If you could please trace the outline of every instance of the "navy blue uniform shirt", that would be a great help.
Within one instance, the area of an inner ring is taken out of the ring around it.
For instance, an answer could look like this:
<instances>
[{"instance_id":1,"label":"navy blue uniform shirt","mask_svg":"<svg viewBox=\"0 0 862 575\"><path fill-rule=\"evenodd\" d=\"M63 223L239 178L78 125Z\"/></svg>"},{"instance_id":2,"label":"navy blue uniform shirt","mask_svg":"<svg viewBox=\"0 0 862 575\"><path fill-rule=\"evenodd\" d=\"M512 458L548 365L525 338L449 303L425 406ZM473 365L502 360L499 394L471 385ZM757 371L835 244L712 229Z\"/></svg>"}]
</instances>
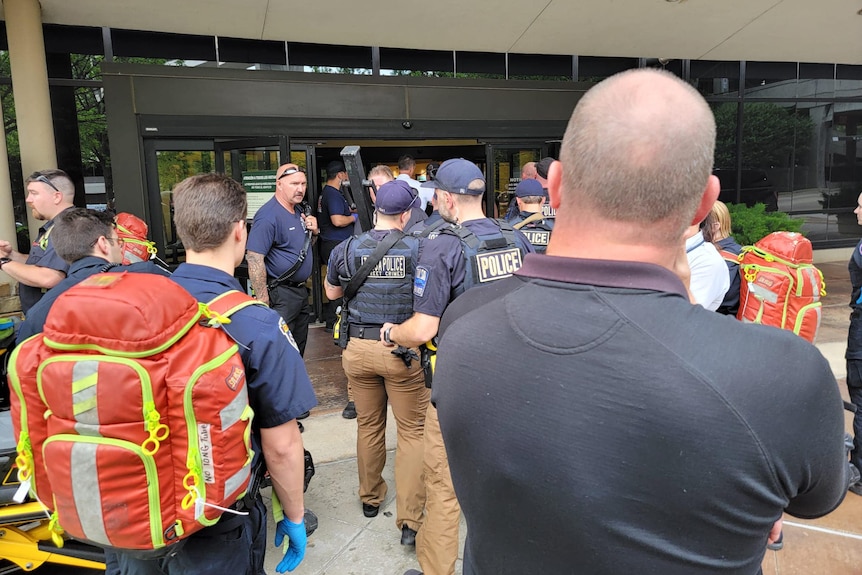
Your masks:
<instances>
[{"instance_id":1,"label":"navy blue uniform shirt","mask_svg":"<svg viewBox=\"0 0 862 575\"><path fill-rule=\"evenodd\" d=\"M70 265L55 252L50 234L50 231L54 224L54 218L46 222L40 229L36 240L32 243L26 264L53 269L66 274ZM19 283L19 296L22 308L22 312L26 315L30 309L40 300L44 293L42 288L25 285L24 283ZM47 240L43 240L47 233Z\"/></svg>"},{"instance_id":2,"label":"navy blue uniform shirt","mask_svg":"<svg viewBox=\"0 0 862 575\"><path fill-rule=\"evenodd\" d=\"M350 207L346 200L339 190L328 185L323 188L320 198L319 215L320 239L326 241L343 241L352 235L354 226L350 225L342 227L337 227L332 224L330 215L336 215L351 216Z\"/></svg>"},{"instance_id":3,"label":"navy blue uniform shirt","mask_svg":"<svg viewBox=\"0 0 862 575\"><path fill-rule=\"evenodd\" d=\"M452 298L453 290L465 281L467 268L465 259L462 255L460 238L449 234L441 234L424 243L417 267L414 283L414 311L436 317L441 317ZM478 236L500 234L500 228L494 220L485 218L466 222L462 225ZM523 254L534 252L534 248L520 231L515 230L516 245Z\"/></svg>"},{"instance_id":4,"label":"navy blue uniform shirt","mask_svg":"<svg viewBox=\"0 0 862 575\"><path fill-rule=\"evenodd\" d=\"M291 214L274 196L256 212L246 245L248 250L263 255L267 274L270 278L276 278L291 268L297 260L305 242L305 225L301 218L302 210L297 206ZM312 272L313 257L308 253L303 263L289 280L297 282L305 282Z\"/></svg>"},{"instance_id":5,"label":"navy blue uniform shirt","mask_svg":"<svg viewBox=\"0 0 862 575\"><path fill-rule=\"evenodd\" d=\"M851 315L846 354L846 359L858 360L862 360L862 300L862 265L862 240L856 246L850 259L848 266L851 285L851 297L849 305L853 311Z\"/></svg>"},{"instance_id":6,"label":"navy blue uniform shirt","mask_svg":"<svg viewBox=\"0 0 862 575\"><path fill-rule=\"evenodd\" d=\"M284 320L274 311L259 304L243 308L231 316L231 322L223 326L227 333L239 343L240 353L246 372L250 405L254 411L254 424L256 428L273 428L288 422L317 405L316 397L302 359ZM222 271L206 266L182 263L172 275L173 280L192 294L198 301L206 303L228 290L243 290L237 279Z\"/></svg>"},{"instance_id":7,"label":"navy blue uniform shirt","mask_svg":"<svg viewBox=\"0 0 862 575\"><path fill-rule=\"evenodd\" d=\"M112 264L103 258L94 256L87 256L71 264L69 268L68 277L52 288L30 309L24 322L20 324L15 340L20 343L31 336L42 332L49 312L53 304L59 296L72 287L87 278L102 271ZM126 271L140 273L152 273L166 276L170 276L168 272L151 261L145 261L127 265L117 265L109 270L116 272Z\"/></svg>"}]
</instances>

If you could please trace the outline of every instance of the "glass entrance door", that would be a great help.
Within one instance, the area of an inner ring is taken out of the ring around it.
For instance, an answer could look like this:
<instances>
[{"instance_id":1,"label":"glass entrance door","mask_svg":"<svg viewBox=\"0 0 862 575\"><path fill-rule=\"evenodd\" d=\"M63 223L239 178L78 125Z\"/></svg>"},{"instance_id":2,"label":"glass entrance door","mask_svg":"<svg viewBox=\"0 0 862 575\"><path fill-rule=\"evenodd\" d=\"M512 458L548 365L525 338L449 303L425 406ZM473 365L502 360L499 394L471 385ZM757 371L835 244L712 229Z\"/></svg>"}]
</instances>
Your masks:
<instances>
[{"instance_id":1,"label":"glass entrance door","mask_svg":"<svg viewBox=\"0 0 862 575\"><path fill-rule=\"evenodd\" d=\"M247 192L248 202L248 221L252 220L258 209L273 197L275 190L277 169L283 163L282 159L287 157L288 145L287 136L275 136L250 139L226 140L219 140L214 143L215 159L215 171L224 174L241 183Z\"/></svg>"},{"instance_id":2,"label":"glass entrance door","mask_svg":"<svg viewBox=\"0 0 862 575\"><path fill-rule=\"evenodd\" d=\"M173 219L172 191L175 185L187 177L197 174L211 172L216 169L216 156L212 140L144 140L149 216L148 220L150 236L156 245L159 257L169 264L176 265L184 261L185 251L177 235Z\"/></svg>"},{"instance_id":3,"label":"glass entrance door","mask_svg":"<svg viewBox=\"0 0 862 575\"><path fill-rule=\"evenodd\" d=\"M489 217L495 217L504 218L514 197L515 189L521 179L521 172L525 164L532 162L538 162L547 152L546 144L510 145L488 144L488 163L490 167L488 188L494 192L489 199L491 205L486 207Z\"/></svg>"}]
</instances>

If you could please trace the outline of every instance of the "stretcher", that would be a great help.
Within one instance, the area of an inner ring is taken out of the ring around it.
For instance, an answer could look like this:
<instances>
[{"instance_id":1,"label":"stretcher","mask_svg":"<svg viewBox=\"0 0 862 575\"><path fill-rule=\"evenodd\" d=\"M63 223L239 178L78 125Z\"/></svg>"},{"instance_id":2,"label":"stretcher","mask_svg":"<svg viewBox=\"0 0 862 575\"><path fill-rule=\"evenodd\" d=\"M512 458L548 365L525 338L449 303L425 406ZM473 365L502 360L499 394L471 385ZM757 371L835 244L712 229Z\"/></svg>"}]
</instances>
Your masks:
<instances>
[{"instance_id":1,"label":"stretcher","mask_svg":"<svg viewBox=\"0 0 862 575\"><path fill-rule=\"evenodd\" d=\"M19 487L15 463L16 451L8 407L0 413L0 487L0 575L24 571L31 571L46 564L62 565L105 570L103 549L72 540L65 540L61 549L52 542L52 532L49 527L50 518L42 505L35 501L16 502L12 499Z\"/></svg>"}]
</instances>

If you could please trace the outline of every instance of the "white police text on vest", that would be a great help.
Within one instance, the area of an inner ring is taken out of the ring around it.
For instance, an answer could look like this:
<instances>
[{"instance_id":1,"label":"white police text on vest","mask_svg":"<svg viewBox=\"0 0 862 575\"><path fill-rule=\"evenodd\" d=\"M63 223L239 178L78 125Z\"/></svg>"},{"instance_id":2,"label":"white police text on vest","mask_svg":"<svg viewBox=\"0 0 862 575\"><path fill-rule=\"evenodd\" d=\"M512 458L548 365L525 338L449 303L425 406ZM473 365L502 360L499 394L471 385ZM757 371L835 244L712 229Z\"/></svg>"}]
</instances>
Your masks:
<instances>
[{"instance_id":1,"label":"white police text on vest","mask_svg":"<svg viewBox=\"0 0 862 575\"><path fill-rule=\"evenodd\" d=\"M547 246L550 238L550 232L541 230L527 230L521 229L522 232L530 243L535 246Z\"/></svg>"},{"instance_id":2,"label":"white police text on vest","mask_svg":"<svg viewBox=\"0 0 862 575\"><path fill-rule=\"evenodd\" d=\"M479 282L486 282L504 278L510 276L522 266L521 251L515 247L510 249L483 253L476 255L476 267Z\"/></svg>"},{"instance_id":3,"label":"white police text on vest","mask_svg":"<svg viewBox=\"0 0 862 575\"><path fill-rule=\"evenodd\" d=\"M406 257L403 255L385 255L377 265L376 265L368 276L372 278L393 278L400 279L406 277ZM369 256L362 256L361 261L363 265Z\"/></svg>"}]
</instances>

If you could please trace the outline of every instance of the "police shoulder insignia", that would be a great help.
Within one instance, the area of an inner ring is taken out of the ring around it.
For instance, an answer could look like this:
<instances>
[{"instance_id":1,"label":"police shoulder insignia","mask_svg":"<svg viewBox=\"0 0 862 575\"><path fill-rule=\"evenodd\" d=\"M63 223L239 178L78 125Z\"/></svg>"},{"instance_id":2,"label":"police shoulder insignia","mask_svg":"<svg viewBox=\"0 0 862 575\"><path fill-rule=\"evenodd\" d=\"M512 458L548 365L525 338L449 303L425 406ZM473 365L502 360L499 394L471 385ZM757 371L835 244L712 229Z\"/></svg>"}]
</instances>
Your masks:
<instances>
[{"instance_id":1,"label":"police shoulder insignia","mask_svg":"<svg viewBox=\"0 0 862 575\"><path fill-rule=\"evenodd\" d=\"M429 271L427 267L423 266L417 266L414 278L413 294L418 297L423 297L427 282Z\"/></svg>"},{"instance_id":2,"label":"police shoulder insignia","mask_svg":"<svg viewBox=\"0 0 862 575\"><path fill-rule=\"evenodd\" d=\"M281 332L295 349L299 351L298 347L292 334L289 329L289 328L284 319L280 317L278 326Z\"/></svg>"}]
</instances>

